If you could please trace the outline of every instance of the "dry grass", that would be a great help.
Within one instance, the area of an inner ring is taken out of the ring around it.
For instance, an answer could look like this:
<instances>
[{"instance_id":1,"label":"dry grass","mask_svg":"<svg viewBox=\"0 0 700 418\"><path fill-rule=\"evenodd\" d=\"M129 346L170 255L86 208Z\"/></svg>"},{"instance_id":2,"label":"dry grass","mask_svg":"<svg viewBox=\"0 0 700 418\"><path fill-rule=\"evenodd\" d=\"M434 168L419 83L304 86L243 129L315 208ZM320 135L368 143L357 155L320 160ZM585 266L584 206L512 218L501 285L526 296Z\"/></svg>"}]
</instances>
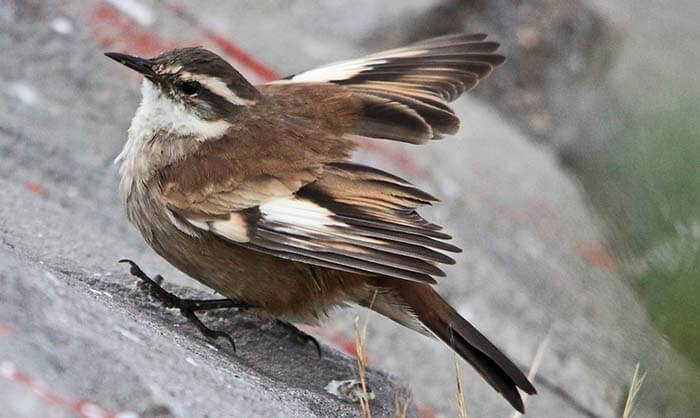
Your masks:
<instances>
[{"instance_id":1,"label":"dry grass","mask_svg":"<svg viewBox=\"0 0 700 418\"><path fill-rule=\"evenodd\" d=\"M643 384L647 374L645 372L640 375L639 372L640 366L637 362L634 372L631 384L629 389L628 394L622 416L622 418L631 418L633 414L638 394Z\"/></svg>"},{"instance_id":2,"label":"dry grass","mask_svg":"<svg viewBox=\"0 0 700 418\"><path fill-rule=\"evenodd\" d=\"M468 417L465 399L464 397L462 381L461 376L461 370L458 362L459 358L455 352L455 371L456 375L457 395L457 404L459 416L461 418L466 418Z\"/></svg>"},{"instance_id":3,"label":"dry grass","mask_svg":"<svg viewBox=\"0 0 700 418\"><path fill-rule=\"evenodd\" d=\"M412 393L410 389L411 388L407 388L403 394L397 395L394 402L395 406L395 418L406 418L407 413L412 397Z\"/></svg>"},{"instance_id":4,"label":"dry grass","mask_svg":"<svg viewBox=\"0 0 700 418\"><path fill-rule=\"evenodd\" d=\"M355 324L354 328L355 334L355 343L357 355L358 369L359 378L361 383L362 391L363 396L360 396L360 403L363 417L367 418L371 418L371 411L369 405L369 398L366 381L366 374L365 376L367 360L365 348L366 348L366 339L367 325L366 320L363 325L360 325L360 321L359 316L355 318Z\"/></svg>"},{"instance_id":5,"label":"dry grass","mask_svg":"<svg viewBox=\"0 0 700 418\"><path fill-rule=\"evenodd\" d=\"M360 403L363 417L367 418L371 418L371 411L369 405L370 398L371 398L366 381L366 370L367 362L366 345L367 323L366 319L361 325L359 315L355 319L354 332L355 330L355 346L357 354L358 370L359 379L361 384L362 392L362 396L360 396ZM409 387L404 391L397 394L394 403L394 414L395 418L405 418L412 399L412 393Z\"/></svg>"},{"instance_id":6,"label":"dry grass","mask_svg":"<svg viewBox=\"0 0 700 418\"><path fill-rule=\"evenodd\" d=\"M550 334L548 333L546 337L541 341L537 348L529 371L527 376L530 381L533 382L539 369L541 365L550 342ZM516 411L511 415L511 418L517 418L523 415ZM523 404L526 405L527 403L528 397L523 398Z\"/></svg>"},{"instance_id":7,"label":"dry grass","mask_svg":"<svg viewBox=\"0 0 700 418\"><path fill-rule=\"evenodd\" d=\"M369 403L371 397L366 380L366 368L368 360L366 351L367 333L367 319L362 323L357 315L354 326L355 346L357 354L358 373L363 395L359 397L363 417L368 418L372 416ZM637 362L623 412L622 418L632 418L637 398L646 377L646 371L640 375L640 366ZM548 348L551 339L549 333L538 345L527 376L530 381L534 381ZM464 394L461 372L459 365L459 358L455 353L455 370L457 393L457 406L459 418L468 418L468 414ZM404 393L397 395L394 401L394 418L405 418L412 399L411 389L407 389ZM518 418L523 415L516 411L512 414L510 418ZM523 400L526 405L528 397Z\"/></svg>"}]
</instances>

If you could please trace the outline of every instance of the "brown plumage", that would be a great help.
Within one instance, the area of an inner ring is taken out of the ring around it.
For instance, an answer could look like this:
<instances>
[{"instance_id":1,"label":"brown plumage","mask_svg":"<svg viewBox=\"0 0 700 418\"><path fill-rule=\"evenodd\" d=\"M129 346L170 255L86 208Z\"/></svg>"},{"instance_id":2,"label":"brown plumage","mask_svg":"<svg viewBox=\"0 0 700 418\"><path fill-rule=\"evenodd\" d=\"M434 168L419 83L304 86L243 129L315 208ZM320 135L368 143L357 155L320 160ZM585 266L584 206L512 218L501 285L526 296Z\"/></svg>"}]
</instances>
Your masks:
<instances>
[{"instance_id":1,"label":"brown plumage","mask_svg":"<svg viewBox=\"0 0 700 418\"><path fill-rule=\"evenodd\" d=\"M445 276L439 265L455 263L448 254L461 251L449 242L450 236L418 214L418 208L435 203L437 199L403 179L374 168L348 162L358 136L420 144L458 131L459 119L447 104L469 89L505 59L495 53L499 45L482 34L455 34L315 69L268 84L253 87L216 54L197 48L174 50L149 60L118 54L107 55L144 74L144 98L129 131L129 140L120 157L121 189L129 217L156 252L190 276L263 315L294 322L315 322L334 307L350 302L372 308L403 325L445 341L517 409L524 410L518 388L531 395L536 390L518 368L432 289L436 277Z\"/></svg>"}]
</instances>

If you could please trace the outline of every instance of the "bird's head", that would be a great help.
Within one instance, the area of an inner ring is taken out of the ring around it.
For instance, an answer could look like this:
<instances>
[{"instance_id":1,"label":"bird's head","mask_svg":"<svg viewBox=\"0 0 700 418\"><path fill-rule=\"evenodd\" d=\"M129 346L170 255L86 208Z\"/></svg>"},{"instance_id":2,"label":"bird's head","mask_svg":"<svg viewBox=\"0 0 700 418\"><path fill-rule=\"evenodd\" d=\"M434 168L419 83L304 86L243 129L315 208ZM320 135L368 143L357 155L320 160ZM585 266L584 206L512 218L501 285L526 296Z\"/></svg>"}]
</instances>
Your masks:
<instances>
[{"instance_id":1,"label":"bird's head","mask_svg":"<svg viewBox=\"0 0 700 418\"><path fill-rule=\"evenodd\" d=\"M198 151L204 143L221 139L240 126L241 120L248 116L247 111L263 100L261 93L227 62L216 54L203 48L182 48L168 51L154 58L144 58L113 52L104 55L145 76L142 85L142 100L132 120L125 146L114 162L121 164L122 182L122 193L126 195L131 189L132 179L141 176L150 176L156 170L180 160Z\"/></svg>"},{"instance_id":2,"label":"bird's head","mask_svg":"<svg viewBox=\"0 0 700 418\"><path fill-rule=\"evenodd\" d=\"M236 70L227 62L215 53L202 48L176 48L149 59L115 52L105 53L106 56L122 64L144 76L144 100L148 95L152 102L147 104L161 107L158 111L163 112L162 107L172 107L173 111L181 111L203 121L212 122L229 119L239 113L241 109L255 104L260 98L260 93Z\"/></svg>"}]
</instances>

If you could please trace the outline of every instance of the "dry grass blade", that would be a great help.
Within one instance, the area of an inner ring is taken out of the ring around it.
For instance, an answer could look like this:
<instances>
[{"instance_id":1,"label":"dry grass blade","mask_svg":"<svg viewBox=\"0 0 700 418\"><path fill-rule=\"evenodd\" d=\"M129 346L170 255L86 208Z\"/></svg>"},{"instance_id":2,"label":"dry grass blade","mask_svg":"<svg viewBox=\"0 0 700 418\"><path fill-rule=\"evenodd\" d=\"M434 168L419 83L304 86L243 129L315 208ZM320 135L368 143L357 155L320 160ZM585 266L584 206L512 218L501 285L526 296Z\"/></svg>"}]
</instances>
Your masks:
<instances>
[{"instance_id":1,"label":"dry grass blade","mask_svg":"<svg viewBox=\"0 0 700 418\"><path fill-rule=\"evenodd\" d=\"M369 405L369 398L366 381L366 377L365 375L367 360L365 348L366 344L366 323L361 326L359 316L355 318L355 341L358 365L358 371L362 389L363 396L360 397L360 402L362 413L365 418L371 418L371 413Z\"/></svg>"},{"instance_id":2,"label":"dry grass blade","mask_svg":"<svg viewBox=\"0 0 700 418\"><path fill-rule=\"evenodd\" d=\"M455 370L456 374L457 394L457 402L459 417L462 418L466 418L468 417L466 405L464 397L462 381L461 376L461 370L458 363L459 359L455 353Z\"/></svg>"},{"instance_id":3,"label":"dry grass blade","mask_svg":"<svg viewBox=\"0 0 700 418\"><path fill-rule=\"evenodd\" d=\"M529 371L527 376L530 381L533 382L539 369L541 365L550 342L550 333L548 333L546 337L541 341L537 348ZM517 418L523 415L516 411L511 415L511 418ZM524 405L528 402L526 397L523 401Z\"/></svg>"},{"instance_id":4,"label":"dry grass blade","mask_svg":"<svg viewBox=\"0 0 700 418\"><path fill-rule=\"evenodd\" d=\"M397 395L395 399L395 418L406 418L409 405L412 397L412 393L410 389L411 388L407 388L404 393Z\"/></svg>"},{"instance_id":5,"label":"dry grass blade","mask_svg":"<svg viewBox=\"0 0 700 418\"><path fill-rule=\"evenodd\" d=\"M646 372L639 374L640 364L636 363L635 369L623 412L622 418L631 418L634 412L635 405L637 398L639 392L642 386L647 374Z\"/></svg>"}]
</instances>

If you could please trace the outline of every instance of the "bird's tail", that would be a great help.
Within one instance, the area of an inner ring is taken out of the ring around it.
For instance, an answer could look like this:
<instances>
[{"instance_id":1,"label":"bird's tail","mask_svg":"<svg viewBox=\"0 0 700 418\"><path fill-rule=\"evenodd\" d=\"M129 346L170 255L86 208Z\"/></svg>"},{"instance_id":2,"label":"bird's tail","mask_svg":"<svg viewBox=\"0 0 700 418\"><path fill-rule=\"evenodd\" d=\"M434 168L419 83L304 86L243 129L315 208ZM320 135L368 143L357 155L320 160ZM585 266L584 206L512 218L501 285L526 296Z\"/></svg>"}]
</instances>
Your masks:
<instances>
[{"instance_id":1,"label":"bird's tail","mask_svg":"<svg viewBox=\"0 0 700 418\"><path fill-rule=\"evenodd\" d=\"M524 407L518 388L528 394L532 395L536 393L535 388L521 370L482 334L478 330L462 317L429 285L411 282L403 282L392 287L399 297L413 313L418 321L436 336L447 344L461 357L477 370L482 377L495 389L502 394L515 409L523 413Z\"/></svg>"}]
</instances>

